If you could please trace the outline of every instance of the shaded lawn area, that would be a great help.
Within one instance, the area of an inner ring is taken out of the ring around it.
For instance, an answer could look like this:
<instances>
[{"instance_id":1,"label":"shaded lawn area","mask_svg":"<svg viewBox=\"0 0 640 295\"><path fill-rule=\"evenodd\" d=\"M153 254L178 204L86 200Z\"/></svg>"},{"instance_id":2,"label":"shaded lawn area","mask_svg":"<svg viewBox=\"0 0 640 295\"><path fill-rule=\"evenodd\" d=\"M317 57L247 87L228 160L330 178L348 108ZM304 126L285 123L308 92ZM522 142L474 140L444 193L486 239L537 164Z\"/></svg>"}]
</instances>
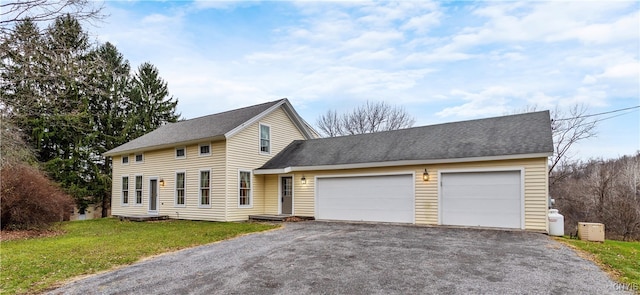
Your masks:
<instances>
[{"instance_id":1,"label":"shaded lawn area","mask_svg":"<svg viewBox=\"0 0 640 295\"><path fill-rule=\"evenodd\" d=\"M603 243L586 241L564 238L557 238L557 240L563 242L591 255L594 261L600 265L607 271L615 276L619 282L625 284L626 289L633 290L640 294L640 242L630 242L607 240Z\"/></svg>"},{"instance_id":2,"label":"shaded lawn area","mask_svg":"<svg viewBox=\"0 0 640 295\"><path fill-rule=\"evenodd\" d=\"M145 257L218 241L244 234L277 228L279 226L256 223L231 223L176 220L157 222L136 222L120 221L114 218L83 221L65 222L56 226L65 233L52 237L35 238L0 242L1 260L0 279L0 294L33 293L53 287L57 283L81 275L90 274L133 263Z\"/></svg>"}]
</instances>

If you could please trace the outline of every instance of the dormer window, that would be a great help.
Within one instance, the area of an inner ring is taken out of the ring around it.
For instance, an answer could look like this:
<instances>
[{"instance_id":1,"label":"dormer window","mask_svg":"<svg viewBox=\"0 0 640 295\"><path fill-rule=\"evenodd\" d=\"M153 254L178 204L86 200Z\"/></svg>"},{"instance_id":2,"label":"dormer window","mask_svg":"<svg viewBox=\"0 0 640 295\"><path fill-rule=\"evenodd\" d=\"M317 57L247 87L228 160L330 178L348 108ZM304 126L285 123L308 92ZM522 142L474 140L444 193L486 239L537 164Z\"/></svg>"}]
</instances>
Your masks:
<instances>
[{"instance_id":1,"label":"dormer window","mask_svg":"<svg viewBox=\"0 0 640 295\"><path fill-rule=\"evenodd\" d=\"M199 147L199 152L200 156L207 156L211 155L211 149L210 144L206 143L208 144L200 144Z\"/></svg>"},{"instance_id":2,"label":"dormer window","mask_svg":"<svg viewBox=\"0 0 640 295\"><path fill-rule=\"evenodd\" d=\"M175 157L178 159L186 158L186 149L185 147L175 148Z\"/></svg>"},{"instance_id":3,"label":"dormer window","mask_svg":"<svg viewBox=\"0 0 640 295\"><path fill-rule=\"evenodd\" d=\"M269 154L270 152L270 137L271 139L270 130L270 126L262 124L260 124L260 152L265 154Z\"/></svg>"}]
</instances>

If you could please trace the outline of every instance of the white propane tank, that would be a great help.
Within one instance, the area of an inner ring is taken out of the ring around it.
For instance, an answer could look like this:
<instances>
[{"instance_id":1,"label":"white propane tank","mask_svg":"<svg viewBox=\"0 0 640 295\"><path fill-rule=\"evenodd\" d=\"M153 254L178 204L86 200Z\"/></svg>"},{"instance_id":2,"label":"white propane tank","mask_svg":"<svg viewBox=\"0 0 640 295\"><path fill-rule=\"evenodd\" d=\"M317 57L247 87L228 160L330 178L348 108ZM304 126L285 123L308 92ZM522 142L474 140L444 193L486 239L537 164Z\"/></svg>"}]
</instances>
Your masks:
<instances>
[{"instance_id":1,"label":"white propane tank","mask_svg":"<svg viewBox=\"0 0 640 295\"><path fill-rule=\"evenodd\" d=\"M563 215L559 214L557 209L550 209L549 212L548 216L549 226L549 235L556 236L563 236L564 234L564 219Z\"/></svg>"}]
</instances>

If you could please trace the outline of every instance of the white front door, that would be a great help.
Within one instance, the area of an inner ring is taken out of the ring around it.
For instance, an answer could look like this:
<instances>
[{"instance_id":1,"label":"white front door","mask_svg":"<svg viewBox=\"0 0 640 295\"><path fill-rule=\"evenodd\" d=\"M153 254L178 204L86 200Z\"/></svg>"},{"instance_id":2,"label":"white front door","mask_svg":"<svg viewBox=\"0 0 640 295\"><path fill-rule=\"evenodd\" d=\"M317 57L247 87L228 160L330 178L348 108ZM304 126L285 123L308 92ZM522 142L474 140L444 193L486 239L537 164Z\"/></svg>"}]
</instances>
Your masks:
<instances>
[{"instance_id":1,"label":"white front door","mask_svg":"<svg viewBox=\"0 0 640 295\"><path fill-rule=\"evenodd\" d=\"M404 174L402 175L360 176L350 177L340 177L318 178L316 193L317 219L334 220L367 221L409 223L414 223L414 178L412 174Z\"/></svg>"}]
</instances>

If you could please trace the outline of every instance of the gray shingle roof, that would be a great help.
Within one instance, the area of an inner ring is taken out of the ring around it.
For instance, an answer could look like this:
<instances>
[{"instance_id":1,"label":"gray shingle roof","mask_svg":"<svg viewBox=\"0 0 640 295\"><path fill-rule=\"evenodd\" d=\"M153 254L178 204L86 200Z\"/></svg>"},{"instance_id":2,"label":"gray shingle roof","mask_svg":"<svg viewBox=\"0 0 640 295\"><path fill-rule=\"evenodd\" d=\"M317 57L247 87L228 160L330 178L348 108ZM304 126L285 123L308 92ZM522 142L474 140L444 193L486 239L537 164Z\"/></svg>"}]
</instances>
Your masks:
<instances>
[{"instance_id":1,"label":"gray shingle roof","mask_svg":"<svg viewBox=\"0 0 640 295\"><path fill-rule=\"evenodd\" d=\"M295 141L259 169L282 169L290 167L297 167L370 163L394 161L433 160L464 158L509 156L527 154L549 154L553 152L553 144L549 111L538 112L442 124L391 131L358 135Z\"/></svg>"},{"instance_id":2,"label":"gray shingle roof","mask_svg":"<svg viewBox=\"0 0 640 295\"><path fill-rule=\"evenodd\" d=\"M115 155L126 152L132 151L136 151L173 144L218 138L224 136L225 134L286 99L274 101L238 109L168 124L160 127L153 131L106 152L105 155Z\"/></svg>"}]
</instances>

